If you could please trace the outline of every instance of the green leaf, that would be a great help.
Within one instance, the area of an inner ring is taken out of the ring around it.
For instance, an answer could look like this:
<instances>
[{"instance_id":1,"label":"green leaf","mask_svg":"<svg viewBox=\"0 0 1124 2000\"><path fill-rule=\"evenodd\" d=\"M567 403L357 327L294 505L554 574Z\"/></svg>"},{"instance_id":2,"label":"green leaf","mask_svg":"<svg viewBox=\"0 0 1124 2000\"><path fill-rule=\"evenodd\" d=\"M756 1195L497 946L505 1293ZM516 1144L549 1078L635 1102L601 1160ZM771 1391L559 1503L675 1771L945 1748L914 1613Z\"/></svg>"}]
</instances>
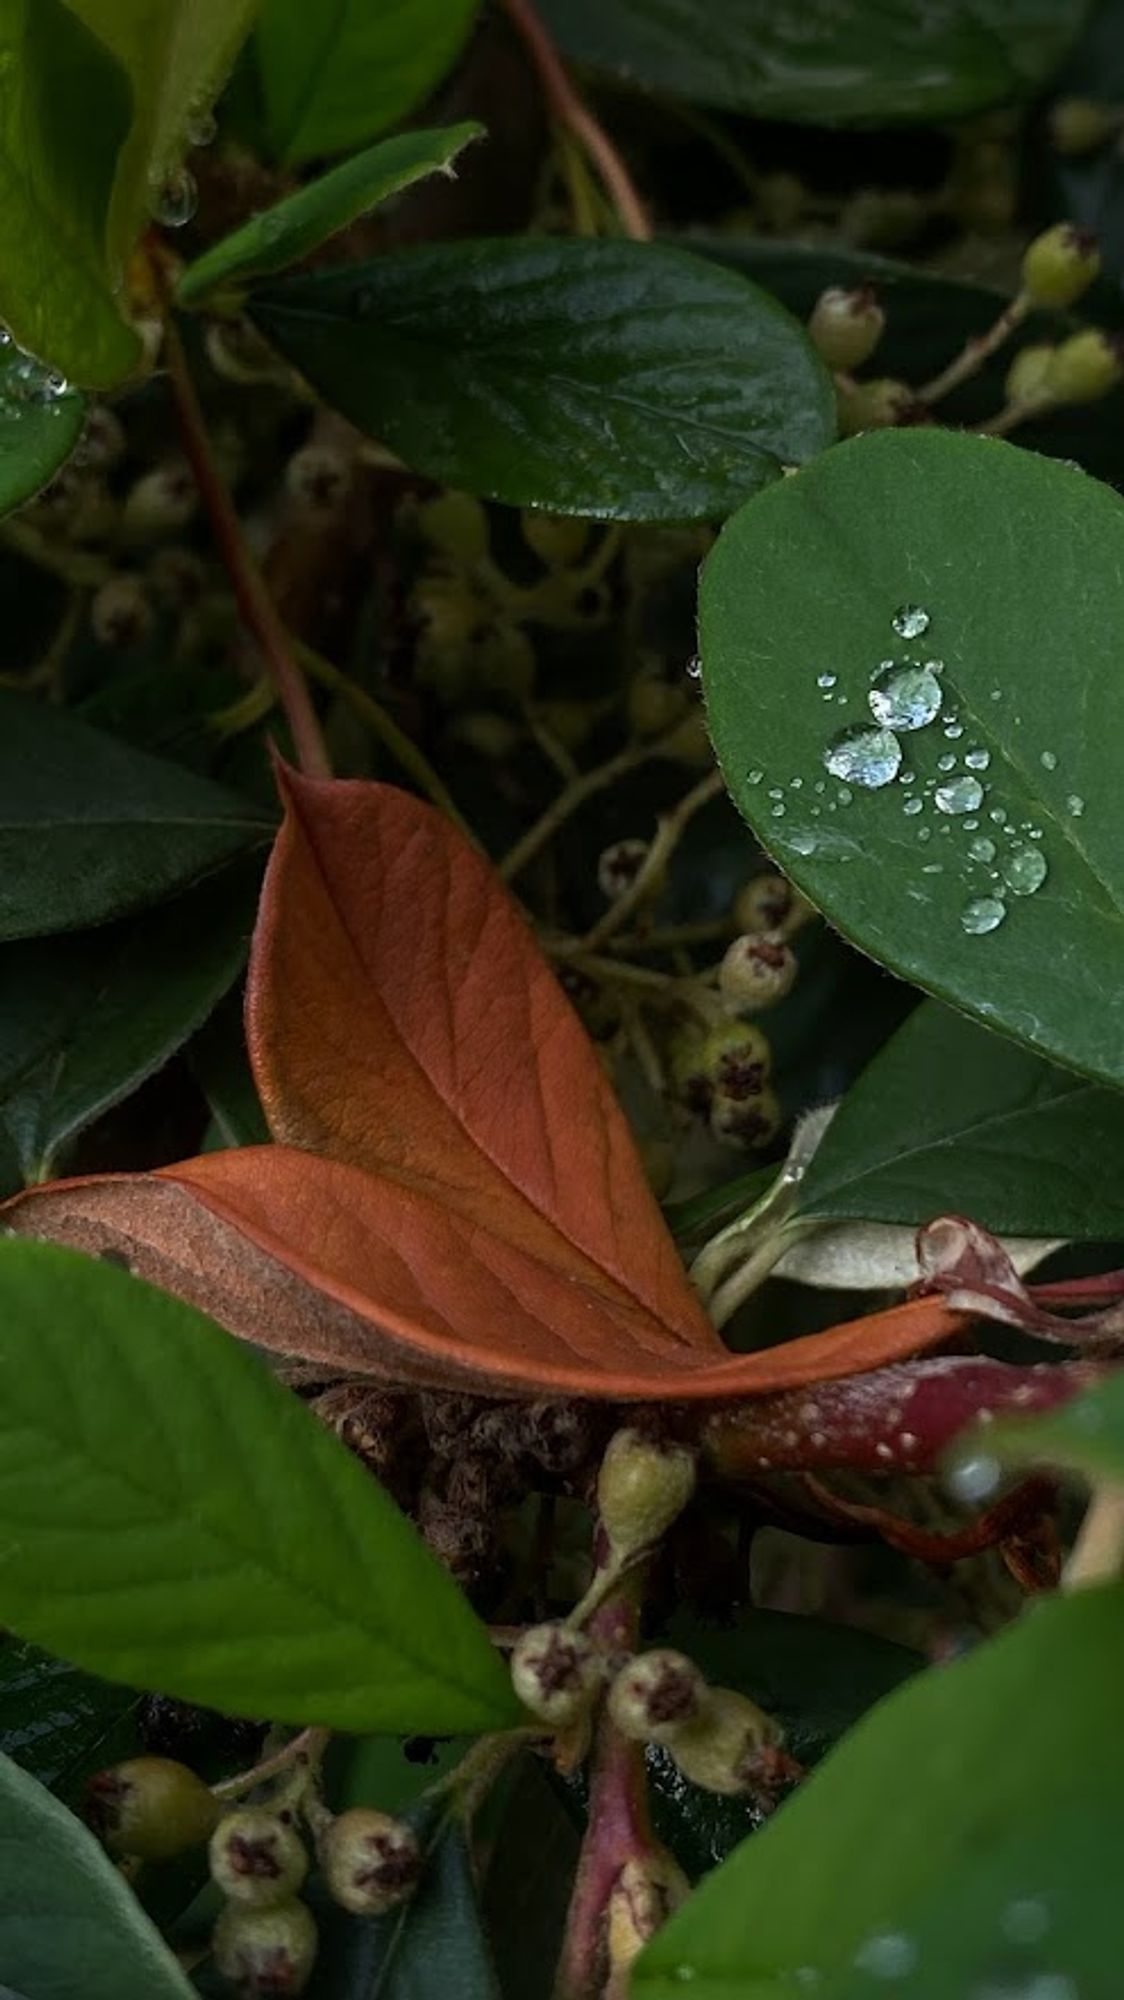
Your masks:
<instances>
[{"instance_id":1,"label":"green leaf","mask_svg":"<svg viewBox=\"0 0 1124 2000\"><path fill-rule=\"evenodd\" d=\"M1013 1037L1089 1075L1124 1082L1124 1052L1113 1016L1124 977L1124 825L1113 746L1124 725L1124 693L1114 633L1124 614L1124 504L1115 493L1073 470L997 441L947 431L871 432L842 446L744 508L725 529L704 570L700 610L703 669L712 733L732 796L781 865L841 930L884 965ZM873 788L845 784L824 763L840 732L873 723L867 696L882 662L939 659L936 719L900 737L900 776ZM904 605L921 606L931 622L914 642L896 635L891 621ZM980 794L978 810L937 810L938 788L951 784L948 807ZM1012 868L1025 891L1044 864L1045 880L1035 893L1012 893L1003 875Z\"/></svg>"},{"instance_id":2,"label":"green leaf","mask_svg":"<svg viewBox=\"0 0 1124 2000\"><path fill-rule=\"evenodd\" d=\"M105 46L62 0L0 0L0 69L5 79L0 98L0 315L21 345L86 386L109 386L130 371L140 354L140 340L122 318L116 294L119 276L107 254L106 231L114 180L132 115L129 81Z\"/></svg>"},{"instance_id":3,"label":"green leaf","mask_svg":"<svg viewBox=\"0 0 1124 2000\"><path fill-rule=\"evenodd\" d=\"M0 946L3 999L0 1003L0 1065L17 1063L18 1083L0 1102L0 1117L14 1138L26 1178L47 1179L59 1148L161 1067L206 1018L237 977L248 951L259 871L249 868L225 873L137 920L86 935ZM43 1002L56 1031L43 1049ZM21 1045L33 1062L20 1064Z\"/></svg>"},{"instance_id":4,"label":"green leaf","mask_svg":"<svg viewBox=\"0 0 1124 2000\"><path fill-rule=\"evenodd\" d=\"M543 17L568 55L615 72L628 81L669 95L771 118L836 125L942 121L1027 93L1056 65L1080 25L1081 11L1068 0L877 0L815 0L801 7L781 6L774 0L728 0L722 9L694 0L540 0Z\"/></svg>"},{"instance_id":5,"label":"green leaf","mask_svg":"<svg viewBox=\"0 0 1124 2000\"><path fill-rule=\"evenodd\" d=\"M0 692L0 940L34 936L97 924L162 898L268 838L272 828L260 810L204 779L120 743L60 710Z\"/></svg>"},{"instance_id":6,"label":"green leaf","mask_svg":"<svg viewBox=\"0 0 1124 2000\"><path fill-rule=\"evenodd\" d=\"M106 1765L137 1747L131 1723L141 1699L135 1692L83 1674L62 1661L9 1637L0 1644L0 1750L50 1789L67 1789L76 1773Z\"/></svg>"},{"instance_id":7,"label":"green leaf","mask_svg":"<svg viewBox=\"0 0 1124 2000\"><path fill-rule=\"evenodd\" d=\"M0 1242L0 1522L0 1619L21 1635L103 1676L241 1714L355 1730L471 1731L509 1726L519 1715L503 1665L465 1600L377 1484L250 1351L192 1309L111 1266L44 1243Z\"/></svg>"},{"instance_id":8,"label":"green leaf","mask_svg":"<svg viewBox=\"0 0 1124 2000\"><path fill-rule=\"evenodd\" d=\"M1124 1486L1124 1372L1115 1372L1095 1387L1056 1410L1034 1419L1012 1419L996 1424L983 1442L981 1433L975 1433L975 1444L982 1444L988 1456L1005 1463L1049 1465L1080 1474L1091 1481L1106 1480Z\"/></svg>"},{"instance_id":9,"label":"green leaf","mask_svg":"<svg viewBox=\"0 0 1124 2000\"><path fill-rule=\"evenodd\" d=\"M418 180L436 172L452 173L451 162L468 143L484 134L484 127L473 120L453 127L400 134L379 143L293 193L269 209L256 214L185 269L177 289L182 304L192 304L217 287L280 271L301 259L357 217Z\"/></svg>"},{"instance_id":10,"label":"green leaf","mask_svg":"<svg viewBox=\"0 0 1124 2000\"><path fill-rule=\"evenodd\" d=\"M85 413L85 398L70 390L57 395L50 371L42 368L12 342L0 347L0 517L34 497L51 480L73 450L81 434Z\"/></svg>"},{"instance_id":11,"label":"green leaf","mask_svg":"<svg viewBox=\"0 0 1124 2000\"><path fill-rule=\"evenodd\" d=\"M752 1170L696 1195L665 1207L664 1212L669 1226L679 1242L689 1242L701 1240L749 1209L769 1191L777 1176L777 1166L772 1165Z\"/></svg>"},{"instance_id":12,"label":"green leaf","mask_svg":"<svg viewBox=\"0 0 1124 2000\"><path fill-rule=\"evenodd\" d=\"M405 116L432 91L457 59L478 10L478 0L382 0L374 7L366 0L327 0L315 7L304 0L266 0L255 39L268 136L275 154L289 165L362 145Z\"/></svg>"},{"instance_id":13,"label":"green leaf","mask_svg":"<svg viewBox=\"0 0 1124 2000\"><path fill-rule=\"evenodd\" d=\"M410 250L367 264L295 277L251 297L250 311L259 326L335 407L429 477L509 503L618 519L681 519L720 514L778 475L782 462L801 462L821 449L833 435L834 401L829 379L803 331L776 302L730 272L661 245L529 238Z\"/></svg>"},{"instance_id":14,"label":"green leaf","mask_svg":"<svg viewBox=\"0 0 1124 2000\"><path fill-rule=\"evenodd\" d=\"M0 1757L0 1963L5 1979L16 1980L28 2000L115 2000L194 2000L194 1990L112 1861L85 1827L46 1790L6 1757Z\"/></svg>"},{"instance_id":15,"label":"green leaf","mask_svg":"<svg viewBox=\"0 0 1124 2000\"><path fill-rule=\"evenodd\" d=\"M1124 1232L1124 1098L1042 1060L931 1001L916 1010L850 1089L805 1174L795 1208L800 1220L864 1220L920 1225L945 1210L963 1212L994 1232L1023 1236L1110 1239Z\"/></svg>"},{"instance_id":16,"label":"green leaf","mask_svg":"<svg viewBox=\"0 0 1124 2000\"><path fill-rule=\"evenodd\" d=\"M1110 2000L1118 1986L1119 1922L1102 1861L1124 1838L1124 1745L1118 1725L1118 1663L1124 1641L1124 1592L1115 1587L1042 1602L1012 1628L961 1662L919 1675L872 1710L798 1792L706 1882L648 1946L631 1977L635 2000L671 2000L688 1980L693 2000L788 2000L809 1985L821 2000L867 2000L898 1991L914 2000L949 2000L950 1995L1083 1995L1085 2000Z\"/></svg>"}]
</instances>

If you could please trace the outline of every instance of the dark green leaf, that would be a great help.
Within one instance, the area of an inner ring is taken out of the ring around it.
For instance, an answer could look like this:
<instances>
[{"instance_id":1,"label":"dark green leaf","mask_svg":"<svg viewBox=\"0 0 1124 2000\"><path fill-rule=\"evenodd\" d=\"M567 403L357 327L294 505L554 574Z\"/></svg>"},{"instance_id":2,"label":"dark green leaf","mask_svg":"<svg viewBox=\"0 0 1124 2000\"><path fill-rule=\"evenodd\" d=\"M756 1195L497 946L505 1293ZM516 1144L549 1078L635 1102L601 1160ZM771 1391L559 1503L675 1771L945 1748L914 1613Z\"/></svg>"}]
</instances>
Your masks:
<instances>
[{"instance_id":1,"label":"dark green leaf","mask_svg":"<svg viewBox=\"0 0 1124 2000\"><path fill-rule=\"evenodd\" d=\"M510 503L620 519L678 519L720 514L778 474L782 463L804 462L833 435L834 405L830 381L804 333L781 307L734 274L662 245L518 238L402 252L368 264L295 277L254 294L250 309L260 328L341 412L430 477Z\"/></svg>"},{"instance_id":2,"label":"dark green leaf","mask_svg":"<svg viewBox=\"0 0 1124 2000\"><path fill-rule=\"evenodd\" d=\"M190 305L217 288L275 272L297 262L354 219L414 182L435 172L452 173L451 162L469 142L485 133L482 125L472 121L445 129L407 132L382 141L251 218L185 269L177 289L182 303Z\"/></svg>"},{"instance_id":3,"label":"dark green leaf","mask_svg":"<svg viewBox=\"0 0 1124 2000\"><path fill-rule=\"evenodd\" d=\"M142 918L84 936L0 947L0 974L6 974L0 1006L0 1068L16 1054L21 1037L25 1048L42 1049L40 1008L46 982L52 1018L67 1008L59 1029L33 1068L21 1068L17 1087L0 1100L0 1116L16 1143L26 1178L47 1179L58 1150L79 1131L155 1072L191 1035L234 981L245 958L253 923L257 870L231 870ZM25 984L24 969L29 960L33 977Z\"/></svg>"},{"instance_id":4,"label":"dark green leaf","mask_svg":"<svg viewBox=\"0 0 1124 2000\"><path fill-rule=\"evenodd\" d=\"M240 1714L358 1729L454 1731L504 1727L518 1716L507 1674L462 1596L377 1484L250 1351L195 1311L111 1266L44 1243L0 1242L0 1545L0 1618L22 1635L99 1674Z\"/></svg>"},{"instance_id":5,"label":"dark green leaf","mask_svg":"<svg viewBox=\"0 0 1124 2000\"><path fill-rule=\"evenodd\" d=\"M6 1979L15 1980L30 2000L150 2000L194 2000L191 1985L117 1869L93 1837L67 1809L8 1758L0 1756L0 1966Z\"/></svg>"},{"instance_id":6,"label":"dark green leaf","mask_svg":"<svg viewBox=\"0 0 1124 2000\"><path fill-rule=\"evenodd\" d=\"M408 114L437 85L459 55L477 11L478 0L380 0L375 7L366 0L327 0L327 4L312 7L307 0L265 0L256 42L268 137L275 155L290 164L360 146Z\"/></svg>"},{"instance_id":7,"label":"dark green leaf","mask_svg":"<svg viewBox=\"0 0 1124 2000\"><path fill-rule=\"evenodd\" d=\"M132 1723L140 1698L135 1692L89 1676L29 1645L8 1637L0 1643L0 1750L50 1789L66 1789L76 1771L105 1765L136 1746Z\"/></svg>"},{"instance_id":8,"label":"dark green leaf","mask_svg":"<svg viewBox=\"0 0 1124 2000\"><path fill-rule=\"evenodd\" d=\"M694 2000L787 2000L810 1985L823 2000L866 2000L897 1991L913 2000L950 2000L950 1995L1082 1996L1082 2000L1112 2000L1119 1978L1119 1922L1102 1863L1124 1838L1124 1746L1118 1726L1118 1662L1124 1641L1124 1592L1115 1587L1042 1602L1011 1629L961 1662L921 1674L874 1709L774 1818L709 1879L648 1946L632 1977L636 2000L670 2000L688 1980Z\"/></svg>"},{"instance_id":9,"label":"dark green leaf","mask_svg":"<svg viewBox=\"0 0 1124 2000\"><path fill-rule=\"evenodd\" d=\"M55 379L11 342L0 348L0 517L29 500L49 482L72 451L81 432L85 409L84 397L72 391L55 394Z\"/></svg>"},{"instance_id":10,"label":"dark green leaf","mask_svg":"<svg viewBox=\"0 0 1124 2000\"><path fill-rule=\"evenodd\" d=\"M797 1198L796 1215L807 1220L853 1219L919 1224L948 1209L963 1212L993 1231L1024 1236L1110 1239L1124 1232L1124 1097L1063 1071L931 1001L918 1008L849 1091L809 1167Z\"/></svg>"},{"instance_id":11,"label":"dark green leaf","mask_svg":"<svg viewBox=\"0 0 1124 2000\"><path fill-rule=\"evenodd\" d=\"M569 55L611 70L631 82L675 96L773 118L834 125L941 121L1028 92L1059 60L1080 23L1080 9L1066 0L872 0L814 0L800 7L778 5L775 0L728 0L720 10L697 0L541 0L544 17Z\"/></svg>"},{"instance_id":12,"label":"dark green leaf","mask_svg":"<svg viewBox=\"0 0 1124 2000\"><path fill-rule=\"evenodd\" d=\"M983 1449L998 1460L1008 1463L1050 1465L1082 1474L1091 1481L1105 1480L1124 1487L1124 1373L1119 1372L1055 1411L1035 1419L1013 1419L994 1426L994 1443L990 1429Z\"/></svg>"},{"instance_id":13,"label":"dark green leaf","mask_svg":"<svg viewBox=\"0 0 1124 2000\"><path fill-rule=\"evenodd\" d=\"M1076 471L999 442L943 431L868 433L745 507L723 533L703 573L700 632L711 729L732 795L789 874L845 934L893 970L1040 1051L1094 1076L1124 1081L1114 1003L1124 981L1124 825L1112 746L1124 724L1124 694L1114 633L1124 613L1124 505L1114 493ZM943 662L935 720L900 737L900 777L873 787L845 784L824 762L839 733L873 723L867 696L883 662L933 657ZM896 636L891 620L908 603L925 609L930 626L915 642ZM1008 874L1026 891L1044 865L1045 880L1035 893L1013 893Z\"/></svg>"},{"instance_id":14,"label":"dark green leaf","mask_svg":"<svg viewBox=\"0 0 1124 2000\"><path fill-rule=\"evenodd\" d=\"M264 842L271 831L263 813L229 792L174 765L126 747L59 710L4 692L0 696L0 940L32 936L97 924L169 895L241 851Z\"/></svg>"}]
</instances>

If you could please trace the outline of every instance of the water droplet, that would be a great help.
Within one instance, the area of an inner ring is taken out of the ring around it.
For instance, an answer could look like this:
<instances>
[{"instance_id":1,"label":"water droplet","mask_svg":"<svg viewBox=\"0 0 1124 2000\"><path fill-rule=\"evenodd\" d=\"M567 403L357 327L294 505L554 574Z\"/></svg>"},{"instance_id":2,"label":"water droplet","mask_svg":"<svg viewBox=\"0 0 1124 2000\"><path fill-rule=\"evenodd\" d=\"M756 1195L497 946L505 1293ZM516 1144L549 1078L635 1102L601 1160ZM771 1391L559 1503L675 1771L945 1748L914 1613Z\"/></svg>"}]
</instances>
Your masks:
<instances>
[{"instance_id":1,"label":"water droplet","mask_svg":"<svg viewBox=\"0 0 1124 2000\"><path fill-rule=\"evenodd\" d=\"M971 832L975 832L979 825L979 819L973 816L964 819L962 823L965 831Z\"/></svg>"},{"instance_id":2,"label":"water droplet","mask_svg":"<svg viewBox=\"0 0 1124 2000\"><path fill-rule=\"evenodd\" d=\"M788 843L797 854L804 856L809 856L815 851L817 843L815 834L809 829L795 829L787 835Z\"/></svg>"},{"instance_id":3,"label":"water droplet","mask_svg":"<svg viewBox=\"0 0 1124 2000\"><path fill-rule=\"evenodd\" d=\"M938 863L934 863L923 866L922 873L928 875L933 875L940 874L944 872L943 864Z\"/></svg>"},{"instance_id":4,"label":"water droplet","mask_svg":"<svg viewBox=\"0 0 1124 2000\"><path fill-rule=\"evenodd\" d=\"M998 701L1002 699L1002 690L998 689L994 689L990 691L990 699L993 701Z\"/></svg>"},{"instance_id":5,"label":"water droplet","mask_svg":"<svg viewBox=\"0 0 1124 2000\"><path fill-rule=\"evenodd\" d=\"M931 621L928 611L917 605L903 605L894 615L891 622L894 630L899 636L908 639L919 637L927 631Z\"/></svg>"},{"instance_id":6,"label":"water droplet","mask_svg":"<svg viewBox=\"0 0 1124 2000\"><path fill-rule=\"evenodd\" d=\"M782 787L773 787L768 790L767 796L771 799L776 801L784 798L784 791Z\"/></svg>"},{"instance_id":7,"label":"water droplet","mask_svg":"<svg viewBox=\"0 0 1124 2000\"><path fill-rule=\"evenodd\" d=\"M840 785L837 790L836 796L838 803L845 806L850 804L853 798L853 794L849 786L845 785Z\"/></svg>"},{"instance_id":8,"label":"water droplet","mask_svg":"<svg viewBox=\"0 0 1124 2000\"><path fill-rule=\"evenodd\" d=\"M829 690L836 686L838 677L835 673L823 672L817 676L817 685L820 689Z\"/></svg>"},{"instance_id":9,"label":"water droplet","mask_svg":"<svg viewBox=\"0 0 1124 2000\"><path fill-rule=\"evenodd\" d=\"M752 768L746 772L746 782L752 786L757 786L762 782L764 775L763 769L758 768Z\"/></svg>"},{"instance_id":10,"label":"water droplet","mask_svg":"<svg viewBox=\"0 0 1124 2000\"><path fill-rule=\"evenodd\" d=\"M1078 817L1085 812L1085 803L1082 797L1076 794L1069 794L1065 802L1067 811L1071 816Z\"/></svg>"},{"instance_id":11,"label":"water droplet","mask_svg":"<svg viewBox=\"0 0 1124 2000\"><path fill-rule=\"evenodd\" d=\"M687 676L693 680L701 680L702 670L702 664L700 656L696 654L687 661L685 669Z\"/></svg>"},{"instance_id":12,"label":"water droplet","mask_svg":"<svg viewBox=\"0 0 1124 2000\"><path fill-rule=\"evenodd\" d=\"M980 771L987 770L991 762L990 752L982 748L972 748L965 755L964 762L969 769Z\"/></svg>"},{"instance_id":13,"label":"water droplet","mask_svg":"<svg viewBox=\"0 0 1124 2000\"><path fill-rule=\"evenodd\" d=\"M9 347L13 344L13 337L10 331L6 326L0 325L0 351Z\"/></svg>"},{"instance_id":14,"label":"water droplet","mask_svg":"<svg viewBox=\"0 0 1124 2000\"><path fill-rule=\"evenodd\" d=\"M1054 771L1057 767L1058 761L1057 754L1051 750L1044 750L1040 756L1040 762L1043 768L1049 771Z\"/></svg>"},{"instance_id":15,"label":"water droplet","mask_svg":"<svg viewBox=\"0 0 1124 2000\"><path fill-rule=\"evenodd\" d=\"M785 816L785 806L782 801L772 805L771 809L771 816L778 818Z\"/></svg>"},{"instance_id":16,"label":"water droplet","mask_svg":"<svg viewBox=\"0 0 1124 2000\"><path fill-rule=\"evenodd\" d=\"M996 852L995 842L987 836L980 836L969 843L968 851L970 858L981 862L988 863L994 860Z\"/></svg>"},{"instance_id":17,"label":"water droplet","mask_svg":"<svg viewBox=\"0 0 1124 2000\"><path fill-rule=\"evenodd\" d=\"M1004 1936L1013 1943L1028 1944L1039 1942L1046 1934L1050 1926L1050 1914L1046 1904L1040 1898L1017 1898L1009 1903L1003 1913L1001 1925Z\"/></svg>"},{"instance_id":18,"label":"water droplet","mask_svg":"<svg viewBox=\"0 0 1124 2000\"><path fill-rule=\"evenodd\" d=\"M889 727L903 731L913 731L931 723L939 711L942 698L940 683L926 667L910 663L900 663L879 674L869 693L869 705L876 719Z\"/></svg>"},{"instance_id":19,"label":"water droplet","mask_svg":"<svg viewBox=\"0 0 1124 2000\"><path fill-rule=\"evenodd\" d=\"M943 772L950 772L955 768L957 761L955 753L945 752L937 760L937 769Z\"/></svg>"},{"instance_id":20,"label":"water droplet","mask_svg":"<svg viewBox=\"0 0 1124 2000\"><path fill-rule=\"evenodd\" d=\"M997 929L1003 922L1007 914L1005 902L993 895L970 899L962 908L960 920L962 929L970 935L985 935Z\"/></svg>"},{"instance_id":21,"label":"water droplet","mask_svg":"<svg viewBox=\"0 0 1124 2000\"><path fill-rule=\"evenodd\" d=\"M958 740L963 734L963 725L953 717L946 723L943 733L948 740Z\"/></svg>"},{"instance_id":22,"label":"water droplet","mask_svg":"<svg viewBox=\"0 0 1124 2000\"><path fill-rule=\"evenodd\" d=\"M1000 1462L990 1454L966 1453L956 1461L947 1474L946 1484L952 1497L962 1502L973 1503L989 1498L998 1488L1000 1477Z\"/></svg>"},{"instance_id":23,"label":"water droplet","mask_svg":"<svg viewBox=\"0 0 1124 2000\"><path fill-rule=\"evenodd\" d=\"M855 1954L854 1963L856 1969L870 1973L878 1978L895 1979L908 1974L917 1966L918 1954L915 1942L903 1932L886 1932L869 1937Z\"/></svg>"},{"instance_id":24,"label":"water droplet","mask_svg":"<svg viewBox=\"0 0 1124 2000\"><path fill-rule=\"evenodd\" d=\"M217 134L218 126L216 117L210 109L202 109L192 114L187 128L189 141L193 148L202 148L212 144Z\"/></svg>"},{"instance_id":25,"label":"water droplet","mask_svg":"<svg viewBox=\"0 0 1124 2000\"><path fill-rule=\"evenodd\" d=\"M903 787L907 787L913 785L916 781L916 774L911 770L905 770L900 773L898 782Z\"/></svg>"},{"instance_id":26,"label":"water droplet","mask_svg":"<svg viewBox=\"0 0 1124 2000\"><path fill-rule=\"evenodd\" d=\"M693 1980L697 1975L697 1969L693 1966L685 1963L676 1966L674 1976L678 1982L687 1983Z\"/></svg>"},{"instance_id":27,"label":"water droplet","mask_svg":"<svg viewBox=\"0 0 1124 2000\"><path fill-rule=\"evenodd\" d=\"M921 813L924 809L924 800L916 795L906 799L902 810L906 815L915 816Z\"/></svg>"},{"instance_id":28,"label":"water droplet","mask_svg":"<svg viewBox=\"0 0 1124 2000\"><path fill-rule=\"evenodd\" d=\"M923 843L931 840L932 830L930 826L924 826L919 829L917 836L918 841Z\"/></svg>"},{"instance_id":29,"label":"water droplet","mask_svg":"<svg viewBox=\"0 0 1124 2000\"><path fill-rule=\"evenodd\" d=\"M902 755L901 746L896 736L888 729L869 726L856 726L841 732L828 746L824 753L824 764L832 775L870 789L878 789L892 781L900 768Z\"/></svg>"},{"instance_id":30,"label":"water droplet","mask_svg":"<svg viewBox=\"0 0 1124 2000\"><path fill-rule=\"evenodd\" d=\"M1040 848L1029 846L1016 846L1000 863L1003 879L1013 893L1022 896L1034 894L1042 885L1048 873L1048 863Z\"/></svg>"},{"instance_id":31,"label":"water droplet","mask_svg":"<svg viewBox=\"0 0 1124 2000\"><path fill-rule=\"evenodd\" d=\"M974 776L962 775L938 787L934 795L934 802L940 811L951 814L972 812L982 803L984 789Z\"/></svg>"},{"instance_id":32,"label":"water droplet","mask_svg":"<svg viewBox=\"0 0 1124 2000\"><path fill-rule=\"evenodd\" d=\"M197 187L193 177L186 168L181 167L174 170L154 193L153 212L155 219L166 228L179 228L189 223L196 211L198 199Z\"/></svg>"},{"instance_id":33,"label":"water droplet","mask_svg":"<svg viewBox=\"0 0 1124 2000\"><path fill-rule=\"evenodd\" d=\"M938 676L944 673L945 665L944 658L934 657L926 661L925 664L929 671Z\"/></svg>"},{"instance_id":34,"label":"water droplet","mask_svg":"<svg viewBox=\"0 0 1124 2000\"><path fill-rule=\"evenodd\" d=\"M989 817L992 822L999 826L1005 825L1007 818L1006 810L1000 807L996 807L989 810Z\"/></svg>"}]
</instances>

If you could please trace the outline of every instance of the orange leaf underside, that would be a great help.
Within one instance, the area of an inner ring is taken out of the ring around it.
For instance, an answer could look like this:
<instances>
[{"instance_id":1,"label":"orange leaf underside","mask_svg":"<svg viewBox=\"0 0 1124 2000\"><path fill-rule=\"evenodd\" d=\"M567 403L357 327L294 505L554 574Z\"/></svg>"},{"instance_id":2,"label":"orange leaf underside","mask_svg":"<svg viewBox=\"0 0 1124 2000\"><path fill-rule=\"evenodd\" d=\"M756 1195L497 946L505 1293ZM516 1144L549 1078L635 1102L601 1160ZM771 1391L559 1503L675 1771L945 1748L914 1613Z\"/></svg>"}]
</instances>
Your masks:
<instances>
[{"instance_id":1,"label":"orange leaf underside","mask_svg":"<svg viewBox=\"0 0 1124 2000\"><path fill-rule=\"evenodd\" d=\"M239 1335L334 1370L409 1385L470 1387L483 1394L566 1394L626 1401L726 1399L867 1370L950 1339L965 1320L928 1299L754 1355L729 1357L688 1282L612 1088L526 922L485 861L431 808L383 784L311 781L282 770L286 817L267 872L251 961L246 1030L256 1077L276 1145L216 1153L150 1174L62 1182L15 1197L4 1213L11 1228L125 1256L140 1273L198 1304Z\"/></svg>"}]
</instances>

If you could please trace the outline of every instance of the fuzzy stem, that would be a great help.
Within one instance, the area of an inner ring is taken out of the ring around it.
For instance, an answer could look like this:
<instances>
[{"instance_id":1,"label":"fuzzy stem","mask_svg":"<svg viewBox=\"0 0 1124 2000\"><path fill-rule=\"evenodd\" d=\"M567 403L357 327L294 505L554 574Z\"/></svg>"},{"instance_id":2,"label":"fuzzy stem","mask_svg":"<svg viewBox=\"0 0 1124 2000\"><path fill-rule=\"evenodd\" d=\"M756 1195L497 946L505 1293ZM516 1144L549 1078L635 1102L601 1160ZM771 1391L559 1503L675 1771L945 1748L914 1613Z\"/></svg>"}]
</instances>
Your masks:
<instances>
[{"instance_id":1,"label":"fuzzy stem","mask_svg":"<svg viewBox=\"0 0 1124 2000\"><path fill-rule=\"evenodd\" d=\"M555 122L572 135L592 161L610 197L625 234L637 240L650 240L653 231L643 204L620 155L602 126L577 92L531 0L504 0L505 9L533 64Z\"/></svg>"},{"instance_id":2,"label":"fuzzy stem","mask_svg":"<svg viewBox=\"0 0 1124 2000\"><path fill-rule=\"evenodd\" d=\"M1027 316L1031 302L1025 294L1019 293L1009 304L985 333L969 338L960 352L948 366L916 392L916 401L928 408L976 375L987 361L1005 342Z\"/></svg>"},{"instance_id":3,"label":"fuzzy stem","mask_svg":"<svg viewBox=\"0 0 1124 2000\"><path fill-rule=\"evenodd\" d=\"M573 813L590 798L648 759L660 754L664 744L675 732L671 731L667 738L639 744L633 743L602 764L573 779L498 865L498 873L509 882L522 872Z\"/></svg>"},{"instance_id":4,"label":"fuzzy stem","mask_svg":"<svg viewBox=\"0 0 1124 2000\"><path fill-rule=\"evenodd\" d=\"M211 1786L212 1796L221 1801L236 1800L261 1783L287 1772L295 1765L303 1764L307 1769L319 1764L331 1732L324 1728L308 1727L278 1750L248 1770Z\"/></svg>"}]
</instances>

